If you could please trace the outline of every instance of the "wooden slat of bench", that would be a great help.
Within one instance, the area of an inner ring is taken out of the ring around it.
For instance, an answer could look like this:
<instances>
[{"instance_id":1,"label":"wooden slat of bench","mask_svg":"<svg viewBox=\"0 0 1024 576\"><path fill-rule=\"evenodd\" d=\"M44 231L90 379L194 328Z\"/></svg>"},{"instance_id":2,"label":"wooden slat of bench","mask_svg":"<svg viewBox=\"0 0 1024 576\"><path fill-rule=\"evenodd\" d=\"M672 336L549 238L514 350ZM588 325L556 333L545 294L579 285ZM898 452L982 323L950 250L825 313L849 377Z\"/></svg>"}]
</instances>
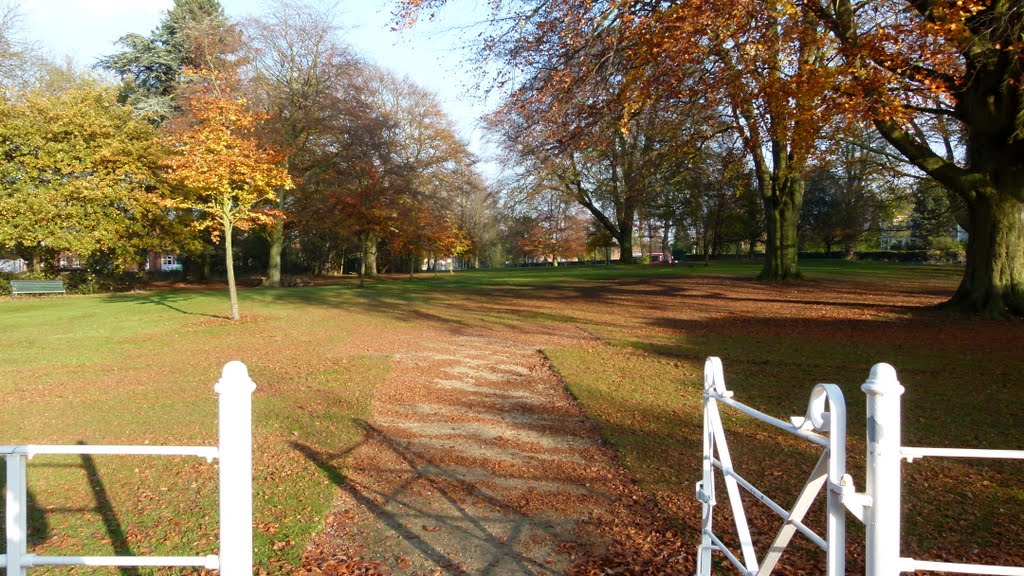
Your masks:
<instances>
[{"instance_id":1,"label":"wooden slat of bench","mask_svg":"<svg viewBox=\"0 0 1024 576\"><path fill-rule=\"evenodd\" d=\"M11 280L11 286L12 296L20 294L43 293L66 293L63 281L59 280Z\"/></svg>"}]
</instances>

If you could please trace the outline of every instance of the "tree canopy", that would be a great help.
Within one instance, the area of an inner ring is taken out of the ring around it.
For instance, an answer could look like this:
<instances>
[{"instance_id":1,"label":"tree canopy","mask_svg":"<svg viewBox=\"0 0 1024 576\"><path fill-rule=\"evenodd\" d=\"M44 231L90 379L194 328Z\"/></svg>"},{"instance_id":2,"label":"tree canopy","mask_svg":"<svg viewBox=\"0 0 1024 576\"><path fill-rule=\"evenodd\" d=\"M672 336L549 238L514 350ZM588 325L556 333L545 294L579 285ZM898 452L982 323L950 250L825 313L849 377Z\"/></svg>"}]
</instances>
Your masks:
<instances>
[{"instance_id":1,"label":"tree canopy","mask_svg":"<svg viewBox=\"0 0 1024 576\"><path fill-rule=\"evenodd\" d=\"M31 260L54 257L62 252L75 254L84 259L101 259L121 269L141 262L147 249L157 250L179 244L181 228L165 209L170 195L157 172L161 153L152 127L138 119L131 109L117 104L115 90L89 78L78 79L69 89L53 93L39 88L0 100L0 244Z\"/></svg>"},{"instance_id":2,"label":"tree canopy","mask_svg":"<svg viewBox=\"0 0 1024 576\"><path fill-rule=\"evenodd\" d=\"M233 265L232 234L235 229L245 230L254 225L273 223L276 213L265 208L266 202L275 199L277 190L293 188L293 184L286 170L281 166L284 156L260 142L255 135L260 118L248 108L246 99L226 91L223 83L214 71L196 71L192 74L200 85L188 98L184 105L184 112L166 138L166 142L171 152L166 161L166 179L183 189L177 206L198 210L200 215L197 225L211 230L215 240L222 238L225 244L226 264L231 296L231 318L236 321L239 317Z\"/></svg>"}]
</instances>

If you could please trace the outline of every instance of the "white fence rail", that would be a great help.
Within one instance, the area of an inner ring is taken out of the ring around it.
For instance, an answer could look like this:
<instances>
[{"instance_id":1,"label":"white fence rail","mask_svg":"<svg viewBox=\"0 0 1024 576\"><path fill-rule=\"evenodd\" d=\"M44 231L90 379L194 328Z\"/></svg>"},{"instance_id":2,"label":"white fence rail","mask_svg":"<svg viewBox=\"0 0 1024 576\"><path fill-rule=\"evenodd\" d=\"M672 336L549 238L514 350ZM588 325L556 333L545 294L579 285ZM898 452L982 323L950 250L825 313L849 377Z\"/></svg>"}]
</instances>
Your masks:
<instances>
[{"instance_id":1,"label":"white fence rail","mask_svg":"<svg viewBox=\"0 0 1024 576\"><path fill-rule=\"evenodd\" d=\"M137 566L200 567L219 570L224 576L252 576L252 463L251 398L255 386L242 362L230 362L224 366L221 378L213 389L219 394L219 445L215 447L189 446L142 446L42 445L0 446L0 451L6 462L5 510L6 554L0 555L0 567L6 567L6 576L26 576L29 568L41 566ZM112 556L41 556L27 553L27 460L39 454L189 456L205 458L208 462L219 458L219 506L220 510L219 555L174 557Z\"/></svg>"},{"instance_id":2,"label":"white fence rail","mask_svg":"<svg viewBox=\"0 0 1024 576\"><path fill-rule=\"evenodd\" d=\"M704 379L704 429L703 478L697 485L697 498L703 503L701 544L698 548L697 576L710 576L712 568L712 553L718 551L745 576L768 576L797 531L827 552L827 576L845 576L845 514L847 510L866 525L865 548L865 576L896 576L903 572L929 571L1006 576L1024 576L1024 567L998 566L926 561L901 556L901 461L927 457L1024 459L1024 451L905 447L901 445L901 396L904 391L892 366L877 363L861 389L867 396L867 469L864 493L856 492L852 478L845 473L846 409L841 389L831 383L814 386L806 415L784 422L733 400L734 393L726 389L721 361L715 356L706 360ZM823 447L823 452L792 508L787 510L767 497L733 467L719 410L720 404L737 410L760 421ZM761 559L757 557L739 492L740 486L783 519L780 531ZM743 559L727 547L714 530L713 513L716 502L715 470L719 470L725 483ZM802 523L804 516L823 486L826 490L827 536L822 537Z\"/></svg>"}]
</instances>

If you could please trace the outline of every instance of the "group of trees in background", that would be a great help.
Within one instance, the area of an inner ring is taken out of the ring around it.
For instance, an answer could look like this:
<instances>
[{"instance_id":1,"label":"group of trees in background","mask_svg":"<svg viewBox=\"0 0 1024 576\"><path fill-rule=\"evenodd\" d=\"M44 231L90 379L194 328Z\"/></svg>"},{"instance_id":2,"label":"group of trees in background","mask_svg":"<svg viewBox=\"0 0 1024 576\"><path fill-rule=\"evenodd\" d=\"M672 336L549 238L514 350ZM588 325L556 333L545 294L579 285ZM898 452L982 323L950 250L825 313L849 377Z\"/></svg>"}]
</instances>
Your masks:
<instances>
[{"instance_id":1,"label":"group of trees in background","mask_svg":"<svg viewBox=\"0 0 1024 576\"><path fill-rule=\"evenodd\" d=\"M624 263L632 259L630 228L656 206L669 206L682 190L702 199L689 205L705 215L699 226L721 228L716 200L722 188L753 189L761 203L766 255L761 277L772 281L799 277L798 254L801 228L827 247L846 243L862 229L865 214L884 212L904 194L891 187L931 194L933 186L913 182L924 174L951 194L950 212L962 214L960 223L969 234L964 278L951 304L962 309L996 315L1024 313L1024 12L1017 1L1001 0L680 0L658 3L639 0L504 0L490 3L492 11L481 55L501 63L495 83L508 91L494 121L506 132L511 152L544 168L618 240ZM427 10L434 16L447 0L403 0L399 20L410 25ZM722 169L726 149L738 159L737 173Z\"/></svg>"},{"instance_id":2,"label":"group of trees in background","mask_svg":"<svg viewBox=\"0 0 1024 576\"><path fill-rule=\"evenodd\" d=\"M282 271L342 272L347 260L356 260L365 274L404 266L412 272L424 258L441 259L463 254L476 265L490 233L493 201L464 142L432 93L360 58L341 41L330 14L289 0L280 0L261 17L232 23L216 0L177 0L150 35L130 34L118 40L122 51L101 59L96 67L114 74L120 82L45 61L31 46L17 43L15 10L8 5L0 16L0 256L20 257L38 266L53 265L60 255L72 254L91 270L112 272L142 269L150 253L175 254L201 275L219 267L212 257L219 252L232 292L232 316L237 318L233 256L265 265L266 283L279 286Z\"/></svg>"},{"instance_id":3,"label":"group of trees in background","mask_svg":"<svg viewBox=\"0 0 1024 576\"><path fill-rule=\"evenodd\" d=\"M207 269L233 228L241 228L244 263L264 267L268 284L279 285L282 270L341 271L355 263L364 276L381 271L413 271L424 262L459 256L463 264L608 258L614 249L623 264L654 252L710 255L764 251L763 280L799 279L800 248L850 252L872 234L883 247L891 244L882 223L901 222L908 236L897 243L945 246L956 224L969 233L964 277L952 305L989 314L1024 314L1024 12L1011 0L681 0L654 3L637 0L504 0L487 3L492 13L479 37L482 63L503 100L485 122L507 157L502 180L488 184L433 93L361 59L340 40L330 15L291 0L278 0L262 17L231 23L216 0L177 0L155 31L122 37L122 51L97 63L122 80L118 86L48 63L16 41L14 11L0 13L0 155L0 248L39 262L69 251L108 268L136 266L147 251L174 250ZM441 8L446 0L396 0L398 23L411 25L421 13Z\"/></svg>"}]
</instances>

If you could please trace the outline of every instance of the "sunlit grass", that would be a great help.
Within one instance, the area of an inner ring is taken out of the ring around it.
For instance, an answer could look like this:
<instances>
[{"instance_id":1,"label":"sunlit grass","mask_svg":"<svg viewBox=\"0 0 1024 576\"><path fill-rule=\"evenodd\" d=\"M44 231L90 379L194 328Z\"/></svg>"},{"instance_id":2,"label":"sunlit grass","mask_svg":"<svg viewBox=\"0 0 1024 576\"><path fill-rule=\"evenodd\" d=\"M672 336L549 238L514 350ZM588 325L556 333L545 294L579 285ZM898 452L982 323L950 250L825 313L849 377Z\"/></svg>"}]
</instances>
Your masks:
<instances>
[{"instance_id":1,"label":"sunlit grass","mask_svg":"<svg viewBox=\"0 0 1024 576\"><path fill-rule=\"evenodd\" d=\"M789 286L754 283L759 265L732 261L661 266L608 266L539 268L376 278L360 289L354 279L312 288L243 290L241 323L226 321L227 297L220 291L165 291L119 295L28 299L0 304L0 328L8 342L0 369L0 442L215 444L217 400L211 390L223 363L235 359L246 361L259 388L254 399L256 430L256 558L270 572L290 572L329 507L336 490L327 477L293 447L299 443L339 457L359 443L375 386L389 370L389 360L350 347L353 334L381 334L398 327L453 331L561 331L579 335L581 343L544 350L553 365L627 467L687 538L695 539L699 513L692 494L700 470L701 372L706 355L722 356L729 385L738 398L779 417L803 413L811 387L820 381L840 383L849 402L851 473L863 479L863 394L858 390L873 362L895 364L906 387L904 433L908 445L1019 448L1024 432L1024 359L1018 352L1024 333L1018 323L942 316L911 297L926 292L934 303L956 288L958 269L827 260L802 263L807 282ZM132 553L204 554L216 552L215 468L203 462L97 458L89 467L80 459L38 459L29 478L35 503L33 542L48 553L110 554L127 545ZM907 467L907 550L934 550L948 531L992 531L979 541L982 555L998 555L999 547L1024 547L1019 522L993 522L993 514L1020 519L1024 510L1018 466L923 460ZM812 452L738 417L728 416L738 458L763 471L802 465ZM771 473L768 482L783 496L798 489L803 477ZM96 510L98 477L117 521ZM951 517L947 512L967 498L972 512Z\"/></svg>"},{"instance_id":2,"label":"sunlit grass","mask_svg":"<svg viewBox=\"0 0 1024 576\"><path fill-rule=\"evenodd\" d=\"M20 300L3 305L0 326L9 343L0 371L0 392L4 399L0 420L0 444L47 443L217 445L217 399L212 388L224 363L234 359L245 361L258 388L254 397L255 557L260 567L289 573L300 557L306 540L318 530L337 492L320 470L292 448L293 441L340 453L355 446L363 435L359 423L368 417L372 391L387 371L388 360L347 351L348 327L359 323L348 312L271 298L272 294L249 292L243 302L243 321L234 324L220 317L226 309L226 297L217 290ZM216 466L195 458L39 457L29 464L29 485L35 508L31 542L36 553L108 555L119 554L203 555L217 552Z\"/></svg>"}]
</instances>

